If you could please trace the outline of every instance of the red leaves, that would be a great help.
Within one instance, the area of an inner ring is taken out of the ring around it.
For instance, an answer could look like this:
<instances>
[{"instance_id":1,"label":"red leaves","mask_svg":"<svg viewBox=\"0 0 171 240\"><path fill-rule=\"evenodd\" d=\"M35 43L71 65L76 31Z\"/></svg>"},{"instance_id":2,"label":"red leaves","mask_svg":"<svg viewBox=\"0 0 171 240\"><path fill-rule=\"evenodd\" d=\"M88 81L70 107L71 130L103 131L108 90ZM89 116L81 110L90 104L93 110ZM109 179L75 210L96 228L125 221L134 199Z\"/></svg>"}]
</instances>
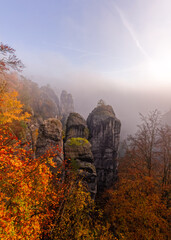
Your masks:
<instances>
[{"instance_id":1,"label":"red leaves","mask_svg":"<svg viewBox=\"0 0 171 240\"><path fill-rule=\"evenodd\" d=\"M3 229L0 229L0 238L5 239L9 238L13 239L14 233L18 240L26 237L30 239L37 239L41 233L44 222L50 223L54 214L54 209L56 209L64 197L65 185L60 179L61 169L58 170L58 175L52 175L46 163L51 164L50 160L54 155L53 151L49 151L43 156L37 159L33 159L32 151L26 149L29 148L21 148L21 142L9 131L8 126L0 126L0 185L1 189L0 196L0 218L3 223ZM55 185L51 182L54 177ZM55 187L57 183L58 187Z\"/></svg>"},{"instance_id":2,"label":"red leaves","mask_svg":"<svg viewBox=\"0 0 171 240\"><path fill-rule=\"evenodd\" d=\"M0 46L0 52L3 54L8 53L6 52L13 53L15 52L15 50L7 45L5 45L1 43Z\"/></svg>"},{"instance_id":3,"label":"red leaves","mask_svg":"<svg viewBox=\"0 0 171 240\"><path fill-rule=\"evenodd\" d=\"M22 64L21 60L18 59L15 54L15 50L7 45L5 45L1 43L0 44L0 57L2 54L2 57L0 59L0 73L4 73L6 71L12 68L15 70L20 71L23 69L24 65Z\"/></svg>"}]
</instances>

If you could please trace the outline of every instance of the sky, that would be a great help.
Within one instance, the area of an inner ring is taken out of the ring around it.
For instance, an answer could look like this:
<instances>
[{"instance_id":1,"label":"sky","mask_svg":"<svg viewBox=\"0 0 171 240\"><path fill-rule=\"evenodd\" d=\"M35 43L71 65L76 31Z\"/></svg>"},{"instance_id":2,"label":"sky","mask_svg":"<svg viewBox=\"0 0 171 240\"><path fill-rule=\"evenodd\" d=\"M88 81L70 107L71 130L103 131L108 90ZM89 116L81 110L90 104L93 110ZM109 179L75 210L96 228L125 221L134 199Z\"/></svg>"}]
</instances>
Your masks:
<instances>
[{"instance_id":1,"label":"sky","mask_svg":"<svg viewBox=\"0 0 171 240\"><path fill-rule=\"evenodd\" d=\"M23 75L39 83L40 85L49 83L59 93L63 88L72 93L75 101L76 110L86 117L93 107L95 107L99 99L103 98L105 102L113 106L114 110L123 123L124 126L131 129L138 119L138 112L145 113L156 108L164 112L168 111L171 107L171 17L171 0L31 0L27 1L19 0L0 0L1 11L0 18L0 42L8 44L16 50L16 55L21 59L25 66Z\"/></svg>"}]
</instances>

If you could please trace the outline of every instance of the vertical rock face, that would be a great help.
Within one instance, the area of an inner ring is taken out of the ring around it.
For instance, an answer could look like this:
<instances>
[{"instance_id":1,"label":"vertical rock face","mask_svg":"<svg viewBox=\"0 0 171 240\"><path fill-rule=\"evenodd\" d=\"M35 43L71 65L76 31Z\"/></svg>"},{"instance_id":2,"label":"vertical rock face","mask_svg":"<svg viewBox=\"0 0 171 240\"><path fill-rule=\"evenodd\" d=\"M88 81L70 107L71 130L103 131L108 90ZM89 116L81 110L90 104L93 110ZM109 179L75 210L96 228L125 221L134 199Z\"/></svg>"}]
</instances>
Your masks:
<instances>
[{"instance_id":1,"label":"vertical rock face","mask_svg":"<svg viewBox=\"0 0 171 240\"><path fill-rule=\"evenodd\" d=\"M62 126L61 122L57 119L53 118L48 118L50 119L44 120L42 124L40 124L38 137L36 145L36 157L38 157L42 155L49 149L58 145L59 150L57 149L56 148L57 157L52 160L56 161L54 162L61 163L63 159L63 147L62 130Z\"/></svg>"},{"instance_id":2,"label":"vertical rock face","mask_svg":"<svg viewBox=\"0 0 171 240\"><path fill-rule=\"evenodd\" d=\"M96 168L97 174L97 193L104 191L104 189L110 188L113 185L117 178L117 160L116 160L119 142L120 131L121 125L120 121L115 117L115 114L111 106L102 104L94 109L89 115L87 120L87 124L90 132L89 136L89 140L92 146L92 151L94 158L94 163Z\"/></svg>"},{"instance_id":3,"label":"vertical rock face","mask_svg":"<svg viewBox=\"0 0 171 240\"><path fill-rule=\"evenodd\" d=\"M97 181L96 168L95 170L93 155L91 151L91 145L87 139L88 135L88 129L85 121L79 114L75 113L71 113L68 118L66 126L66 141L64 146L66 159L71 159L77 167L77 171L78 171L80 177L87 183L88 189L91 194L92 198L94 199L96 194L97 188Z\"/></svg>"},{"instance_id":4,"label":"vertical rock face","mask_svg":"<svg viewBox=\"0 0 171 240\"><path fill-rule=\"evenodd\" d=\"M72 95L67 93L67 92L63 90L60 97L60 113L62 117L62 123L65 123L67 119L67 118L71 112L74 112L74 104L73 100Z\"/></svg>"},{"instance_id":5,"label":"vertical rock face","mask_svg":"<svg viewBox=\"0 0 171 240\"><path fill-rule=\"evenodd\" d=\"M86 122L83 118L82 116L77 113L70 113L70 114L67 120L66 127L66 139L78 137L85 138L87 139L88 137L89 132Z\"/></svg>"}]
</instances>

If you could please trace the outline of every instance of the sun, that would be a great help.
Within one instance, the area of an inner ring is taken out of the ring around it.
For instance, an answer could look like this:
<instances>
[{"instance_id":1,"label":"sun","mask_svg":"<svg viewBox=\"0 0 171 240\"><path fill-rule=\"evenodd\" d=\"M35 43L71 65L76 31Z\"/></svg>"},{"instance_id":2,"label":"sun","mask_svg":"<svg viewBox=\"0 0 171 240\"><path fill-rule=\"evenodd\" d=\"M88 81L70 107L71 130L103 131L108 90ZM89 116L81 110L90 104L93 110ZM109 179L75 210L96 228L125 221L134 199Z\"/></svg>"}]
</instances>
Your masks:
<instances>
[{"instance_id":1,"label":"sun","mask_svg":"<svg viewBox=\"0 0 171 240\"><path fill-rule=\"evenodd\" d=\"M149 61L148 67L149 75L153 78L160 83L165 85L166 84L171 84L171 56L167 56L156 59L153 59Z\"/></svg>"}]
</instances>

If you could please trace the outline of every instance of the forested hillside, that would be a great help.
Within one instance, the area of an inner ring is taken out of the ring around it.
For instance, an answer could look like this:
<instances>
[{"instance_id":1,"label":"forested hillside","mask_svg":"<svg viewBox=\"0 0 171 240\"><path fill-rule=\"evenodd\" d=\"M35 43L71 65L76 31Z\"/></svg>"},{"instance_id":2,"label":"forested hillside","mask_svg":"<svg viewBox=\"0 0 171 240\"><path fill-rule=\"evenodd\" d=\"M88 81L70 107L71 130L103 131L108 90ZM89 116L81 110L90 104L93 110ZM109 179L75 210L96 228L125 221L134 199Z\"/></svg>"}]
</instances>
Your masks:
<instances>
[{"instance_id":1,"label":"forested hillside","mask_svg":"<svg viewBox=\"0 0 171 240\"><path fill-rule=\"evenodd\" d=\"M5 240L32 239L50 240L55 239L89 239L108 240L112 239L139 240L170 240L170 224L171 210L170 205L171 197L170 193L171 187L171 126L160 124L160 113L156 110L151 112L146 116L140 115L141 121L136 134L128 138L123 145L123 153L121 157L117 156L120 130L120 122L116 117L112 108L103 102L99 103L89 116L87 122L77 113L69 115L74 109L71 95L63 91L60 101L50 86L40 88L35 83L8 71L15 70L22 70L23 65L15 55L15 51L7 45L0 44L0 51L0 238ZM97 183L97 192L92 190ZM93 199L89 193L93 193ZM65 152L63 154L63 143ZM60 120L64 120L62 125Z\"/></svg>"}]
</instances>

